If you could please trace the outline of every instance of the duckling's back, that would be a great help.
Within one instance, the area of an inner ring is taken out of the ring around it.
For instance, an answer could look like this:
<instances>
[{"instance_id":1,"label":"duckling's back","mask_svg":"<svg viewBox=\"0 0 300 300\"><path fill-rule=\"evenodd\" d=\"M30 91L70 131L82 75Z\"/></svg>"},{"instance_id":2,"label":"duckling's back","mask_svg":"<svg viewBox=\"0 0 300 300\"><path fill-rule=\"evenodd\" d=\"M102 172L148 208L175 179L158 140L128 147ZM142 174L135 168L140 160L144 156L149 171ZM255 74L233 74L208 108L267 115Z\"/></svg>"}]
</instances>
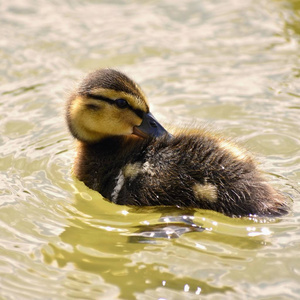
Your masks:
<instances>
[{"instance_id":1,"label":"duckling's back","mask_svg":"<svg viewBox=\"0 0 300 300\"><path fill-rule=\"evenodd\" d=\"M288 210L283 196L277 192L262 178L251 156L239 149L229 142L214 137L207 134L182 134L172 138L164 137L124 143L120 137L111 138L96 145L81 145L78 158L75 167L75 175L89 187L100 192L103 196L118 204L145 206L154 206L161 205L208 209L214 210L230 216L260 215L275 216L285 214Z\"/></svg>"}]
</instances>

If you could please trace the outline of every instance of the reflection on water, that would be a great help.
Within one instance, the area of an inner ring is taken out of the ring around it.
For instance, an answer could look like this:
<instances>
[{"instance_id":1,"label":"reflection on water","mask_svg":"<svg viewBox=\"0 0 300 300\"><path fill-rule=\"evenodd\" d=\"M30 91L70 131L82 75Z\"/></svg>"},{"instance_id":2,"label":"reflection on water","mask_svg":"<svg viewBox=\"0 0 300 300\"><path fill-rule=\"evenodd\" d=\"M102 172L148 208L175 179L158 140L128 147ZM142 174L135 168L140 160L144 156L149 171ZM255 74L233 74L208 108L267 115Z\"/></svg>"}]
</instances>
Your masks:
<instances>
[{"instance_id":1,"label":"reflection on water","mask_svg":"<svg viewBox=\"0 0 300 300\"><path fill-rule=\"evenodd\" d=\"M204 228L193 223L193 217L184 215L178 218L174 218L167 216L159 219L158 221L161 221L168 224L157 224L152 226L146 225L141 225L136 227L139 229L130 236L129 242L150 243L157 243L156 238L165 238L169 239L174 238L179 238L183 234L190 232L203 232ZM182 223L178 223L175 221L182 221Z\"/></svg>"},{"instance_id":2,"label":"reflection on water","mask_svg":"<svg viewBox=\"0 0 300 300\"><path fill-rule=\"evenodd\" d=\"M300 190L299 87L300 3L296 0L232 1L207 1L185 0L179 5L171 0L155 1L73 1L41 0L37 6L34 0L3 1L0 8L0 56L1 60L0 77L0 227L0 299L199 299L199 294L204 299L299 299ZM232 219L213 212L197 210L134 208L112 204L74 179L70 171L74 155L74 146L64 123L64 96L85 71L107 66L120 69L141 84L149 98L155 114L161 122L181 124L201 123L234 138L256 153L261 166L272 183L293 201L291 214L281 219Z\"/></svg>"},{"instance_id":3,"label":"reflection on water","mask_svg":"<svg viewBox=\"0 0 300 300\"><path fill-rule=\"evenodd\" d=\"M49 244L43 251L46 263L52 264L55 260L60 267L64 267L71 261L78 269L99 274L108 283L118 285L122 298L131 299L136 294L143 292L145 283L148 289L155 289L159 287L165 287L180 292L188 285L189 292L196 295L201 293L224 292L234 290L230 287L218 287L210 286L207 282L198 280L189 276L189 271L185 270L183 276L178 276L177 272L171 271L175 267L181 267L182 257L178 262L168 259L177 251L172 247L181 248L169 241L170 235L165 231L167 222L172 230L178 234L178 229L182 228L187 232L193 231L198 233L204 230L192 222L193 216L180 215L180 211L169 211L170 217L166 216L159 218L160 212L149 212L145 209L142 217L140 208L136 215L132 210L130 218L121 207L106 203L92 191L87 191L84 196L89 198L88 202L78 194L76 203L72 208L74 215L69 219L70 223L60 235L60 241L56 244ZM106 210L105 205L107 209L113 205L114 213L124 216L113 220ZM141 220L144 225L134 226L137 222L135 216ZM167 251L161 258L161 251L164 247ZM194 261L187 260L185 268ZM177 223L181 219L183 223ZM179 230L179 234L184 233ZM182 255L177 256L177 260ZM89 192L91 197L87 196Z\"/></svg>"},{"instance_id":4,"label":"reflection on water","mask_svg":"<svg viewBox=\"0 0 300 300\"><path fill-rule=\"evenodd\" d=\"M272 224L273 220L258 219L236 220L236 227L232 223L232 219L216 213L211 213L213 218L202 217L196 212L170 208L157 209L145 208L129 208L122 206L117 206L104 200L99 194L84 187L83 183L77 182L76 202L68 208L72 213L68 225L60 235L57 242L48 244L42 251L46 263L53 265L54 261L60 268L64 268L71 263L78 269L100 275L105 282L112 285L117 284L122 299L131 299L136 295L143 292L146 286L148 290L158 290L163 287L172 291L177 291L178 295L200 295L230 292L235 292L235 285L219 285L214 283L210 277L217 270L221 271L220 266L224 266L222 274L230 269L238 269L252 261L248 256L251 251L256 251L269 244L262 236L270 236L271 232L266 225ZM184 233L185 239L176 241ZM200 262L197 258L200 253L202 257ZM219 233L217 227L221 227ZM235 250L231 249L234 244Z\"/></svg>"}]
</instances>

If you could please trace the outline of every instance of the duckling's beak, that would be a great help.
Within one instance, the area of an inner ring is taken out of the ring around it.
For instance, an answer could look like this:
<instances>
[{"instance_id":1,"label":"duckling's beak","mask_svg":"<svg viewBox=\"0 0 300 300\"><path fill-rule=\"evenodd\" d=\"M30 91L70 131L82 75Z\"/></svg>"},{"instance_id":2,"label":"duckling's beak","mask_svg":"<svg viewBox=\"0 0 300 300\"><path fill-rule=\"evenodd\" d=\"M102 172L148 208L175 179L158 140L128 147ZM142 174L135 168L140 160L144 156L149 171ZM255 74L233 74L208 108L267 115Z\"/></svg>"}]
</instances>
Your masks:
<instances>
[{"instance_id":1,"label":"duckling's beak","mask_svg":"<svg viewBox=\"0 0 300 300\"><path fill-rule=\"evenodd\" d=\"M169 134L167 130L155 119L153 115L149 112L150 113L144 113L141 125L133 127L133 134L143 138L146 138L150 136L155 137L159 137L164 135L168 135L170 137L173 135Z\"/></svg>"}]
</instances>

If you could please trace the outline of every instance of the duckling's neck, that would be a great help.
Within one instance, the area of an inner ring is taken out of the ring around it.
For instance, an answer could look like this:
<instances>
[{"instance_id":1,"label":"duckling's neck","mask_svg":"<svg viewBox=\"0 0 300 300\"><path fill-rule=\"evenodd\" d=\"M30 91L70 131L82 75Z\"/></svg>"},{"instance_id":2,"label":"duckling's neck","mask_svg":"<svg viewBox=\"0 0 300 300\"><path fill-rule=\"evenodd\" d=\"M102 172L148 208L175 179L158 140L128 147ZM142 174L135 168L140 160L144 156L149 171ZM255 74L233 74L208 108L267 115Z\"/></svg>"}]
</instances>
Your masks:
<instances>
[{"instance_id":1,"label":"duckling's neck","mask_svg":"<svg viewBox=\"0 0 300 300\"><path fill-rule=\"evenodd\" d=\"M110 179L118 177L121 167L142 152L143 147L148 144L147 140L143 140L132 136L118 136L106 138L94 144L82 142L78 142L78 149L74 167L73 170L75 176L86 184L89 188L100 191L104 197L108 197L112 188L114 187L115 183Z\"/></svg>"}]
</instances>

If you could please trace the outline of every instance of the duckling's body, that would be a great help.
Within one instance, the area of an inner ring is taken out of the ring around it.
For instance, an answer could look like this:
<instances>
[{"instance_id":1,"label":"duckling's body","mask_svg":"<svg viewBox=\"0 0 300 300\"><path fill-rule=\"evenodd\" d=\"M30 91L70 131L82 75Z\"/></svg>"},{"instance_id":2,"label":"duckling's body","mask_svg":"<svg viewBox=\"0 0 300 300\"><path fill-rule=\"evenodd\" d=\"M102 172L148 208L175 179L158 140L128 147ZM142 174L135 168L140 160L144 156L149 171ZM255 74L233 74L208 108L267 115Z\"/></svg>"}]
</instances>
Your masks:
<instances>
[{"instance_id":1,"label":"duckling's body","mask_svg":"<svg viewBox=\"0 0 300 300\"><path fill-rule=\"evenodd\" d=\"M156 120L152 118L146 130L144 125L145 115L149 115L149 108L144 95L138 86L122 73L110 69L97 71L88 76L76 92L71 97L68 103L67 118L70 129L73 134L79 141L77 157L75 161L74 170L75 175L89 187L100 192L103 196L117 204L144 206L155 206L162 205L208 209L214 210L230 216L262 215L271 216L278 216L287 212L287 207L282 195L275 191L261 176L251 156L230 142L215 136L205 130L193 130L170 136ZM123 120L115 134L111 132L111 128L107 129L106 122L111 124L119 122L119 118ZM117 96L122 94L122 100L127 101L127 106L120 108L121 99ZM124 129L124 133L120 133L127 125L129 119L131 123L131 129ZM107 118L105 123L98 119ZM108 94L113 97L108 99ZM122 82L126 88L122 88Z\"/></svg>"}]
</instances>

